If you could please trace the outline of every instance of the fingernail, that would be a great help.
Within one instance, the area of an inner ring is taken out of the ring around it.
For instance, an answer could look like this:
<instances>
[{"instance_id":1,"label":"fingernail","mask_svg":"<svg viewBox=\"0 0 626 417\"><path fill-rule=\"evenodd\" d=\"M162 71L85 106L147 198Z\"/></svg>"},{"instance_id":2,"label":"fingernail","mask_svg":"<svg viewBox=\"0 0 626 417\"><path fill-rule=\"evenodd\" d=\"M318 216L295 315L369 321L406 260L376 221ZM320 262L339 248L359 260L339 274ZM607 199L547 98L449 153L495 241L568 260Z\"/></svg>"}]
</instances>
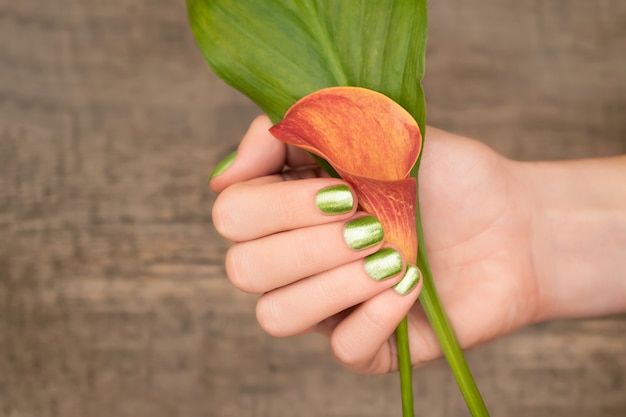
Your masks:
<instances>
[{"instance_id":1,"label":"fingernail","mask_svg":"<svg viewBox=\"0 0 626 417\"><path fill-rule=\"evenodd\" d=\"M354 199L351 190L346 185L338 185L321 189L316 195L315 201L318 208L324 213L333 215L346 213L351 211L354 205Z\"/></svg>"},{"instance_id":2,"label":"fingernail","mask_svg":"<svg viewBox=\"0 0 626 417\"><path fill-rule=\"evenodd\" d=\"M235 159L237 155L237 151L235 151L231 153L225 158L220 162L217 165L211 174L210 173L209 181L216 176L221 174L223 173L231 166Z\"/></svg>"},{"instance_id":3,"label":"fingernail","mask_svg":"<svg viewBox=\"0 0 626 417\"><path fill-rule=\"evenodd\" d=\"M409 265L402 279L393 287L396 292L401 295L405 295L409 293L417 284L421 278L421 273L419 269L414 266Z\"/></svg>"},{"instance_id":4,"label":"fingernail","mask_svg":"<svg viewBox=\"0 0 626 417\"><path fill-rule=\"evenodd\" d=\"M372 246L382 241L384 237L384 233L381 223L375 218L371 216L367 216L348 222L344 227L344 238L349 247L356 250L364 249Z\"/></svg>"},{"instance_id":5,"label":"fingernail","mask_svg":"<svg viewBox=\"0 0 626 417\"><path fill-rule=\"evenodd\" d=\"M365 270L372 279L379 281L389 278L401 272L403 264L402 258L396 250L389 248L384 248L370 255L365 258Z\"/></svg>"}]
</instances>

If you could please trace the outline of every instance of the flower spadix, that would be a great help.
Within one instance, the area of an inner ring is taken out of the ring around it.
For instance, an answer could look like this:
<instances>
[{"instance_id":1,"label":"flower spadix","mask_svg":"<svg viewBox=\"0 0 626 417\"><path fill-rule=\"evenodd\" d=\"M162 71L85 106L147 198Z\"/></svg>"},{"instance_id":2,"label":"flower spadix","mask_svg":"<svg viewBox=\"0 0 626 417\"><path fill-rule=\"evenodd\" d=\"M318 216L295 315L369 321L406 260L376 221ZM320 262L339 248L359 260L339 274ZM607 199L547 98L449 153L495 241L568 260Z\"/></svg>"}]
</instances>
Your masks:
<instances>
[{"instance_id":1,"label":"flower spadix","mask_svg":"<svg viewBox=\"0 0 626 417\"><path fill-rule=\"evenodd\" d=\"M385 240L399 247L408 263L416 263L417 241L415 224L416 187L415 178L408 176L419 155L422 141L418 125L409 113L387 96L371 90L355 87L333 87L320 90L304 97L292 106L281 121L270 129L271 134L281 141L304 149L326 160L355 191L362 209L377 217L383 225L385 232Z\"/></svg>"}]
</instances>

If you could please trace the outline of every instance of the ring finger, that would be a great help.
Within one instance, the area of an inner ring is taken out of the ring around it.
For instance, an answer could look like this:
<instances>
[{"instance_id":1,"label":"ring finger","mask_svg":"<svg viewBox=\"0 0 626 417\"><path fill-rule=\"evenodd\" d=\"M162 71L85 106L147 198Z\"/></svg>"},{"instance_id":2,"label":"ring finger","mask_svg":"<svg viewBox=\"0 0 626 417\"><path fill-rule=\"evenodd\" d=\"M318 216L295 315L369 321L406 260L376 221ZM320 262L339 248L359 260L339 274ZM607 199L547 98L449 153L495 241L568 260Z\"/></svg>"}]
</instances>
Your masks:
<instances>
[{"instance_id":1,"label":"ring finger","mask_svg":"<svg viewBox=\"0 0 626 417\"><path fill-rule=\"evenodd\" d=\"M396 284L404 269L403 260L397 249L386 247L369 256L296 282L264 294L257 303L257 318L262 327L270 334L281 337L294 335L305 331L327 318L369 299Z\"/></svg>"}]
</instances>

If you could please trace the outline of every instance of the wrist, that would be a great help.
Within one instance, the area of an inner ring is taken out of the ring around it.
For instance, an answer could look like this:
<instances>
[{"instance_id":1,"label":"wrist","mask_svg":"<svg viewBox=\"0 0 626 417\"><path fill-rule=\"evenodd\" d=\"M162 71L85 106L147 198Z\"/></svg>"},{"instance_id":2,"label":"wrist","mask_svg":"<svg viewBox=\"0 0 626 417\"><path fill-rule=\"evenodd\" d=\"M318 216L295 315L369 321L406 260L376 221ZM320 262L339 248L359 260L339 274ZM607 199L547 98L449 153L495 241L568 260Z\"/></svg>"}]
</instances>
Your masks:
<instances>
[{"instance_id":1,"label":"wrist","mask_svg":"<svg viewBox=\"0 0 626 417\"><path fill-rule=\"evenodd\" d=\"M531 193L532 215L533 250L538 290L536 321L560 318L575 318L608 315L626 311L626 214L626 157L608 158L571 161L519 163Z\"/></svg>"}]
</instances>

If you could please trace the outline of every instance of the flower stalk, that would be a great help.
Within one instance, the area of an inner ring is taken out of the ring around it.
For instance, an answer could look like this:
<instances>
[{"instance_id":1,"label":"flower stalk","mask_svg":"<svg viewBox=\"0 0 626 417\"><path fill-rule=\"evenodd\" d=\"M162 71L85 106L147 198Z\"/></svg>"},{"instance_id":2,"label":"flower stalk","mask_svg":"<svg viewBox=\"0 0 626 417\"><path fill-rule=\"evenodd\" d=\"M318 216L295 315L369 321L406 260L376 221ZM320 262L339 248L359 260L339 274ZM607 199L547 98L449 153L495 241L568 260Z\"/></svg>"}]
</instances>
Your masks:
<instances>
[{"instance_id":1,"label":"flower stalk","mask_svg":"<svg viewBox=\"0 0 626 417\"><path fill-rule=\"evenodd\" d=\"M410 353L410 346L408 336L408 318L405 316L396 328L395 333L397 349L398 367L400 379L402 410L402 417L414 417L414 404L412 382L412 367Z\"/></svg>"},{"instance_id":2,"label":"flower stalk","mask_svg":"<svg viewBox=\"0 0 626 417\"><path fill-rule=\"evenodd\" d=\"M332 87L309 94L294 104L279 123L269 130L276 138L288 144L303 148L329 164L333 170L353 187L357 194L361 208L378 218L384 226L387 241L398 246L408 264L416 264L421 271L423 284L419 299L434 330L473 417L488 416L487 411L453 330L437 294L426 254L417 193L417 180L422 138L418 125L409 113L391 99L374 91L356 87ZM395 331L401 387L403 417L414 417L410 351L408 332L408 320L405 316Z\"/></svg>"}]
</instances>

